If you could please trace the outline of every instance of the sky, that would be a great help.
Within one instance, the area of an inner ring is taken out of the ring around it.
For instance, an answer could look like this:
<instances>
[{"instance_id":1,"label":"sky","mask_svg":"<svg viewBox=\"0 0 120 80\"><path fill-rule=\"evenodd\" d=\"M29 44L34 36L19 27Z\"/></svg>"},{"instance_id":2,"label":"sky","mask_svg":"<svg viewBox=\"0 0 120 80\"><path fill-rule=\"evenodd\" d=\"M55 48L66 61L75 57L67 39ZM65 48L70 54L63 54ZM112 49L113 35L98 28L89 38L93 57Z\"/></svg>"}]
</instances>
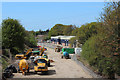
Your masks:
<instances>
[{"instance_id":1,"label":"sky","mask_svg":"<svg viewBox=\"0 0 120 80\"><path fill-rule=\"evenodd\" d=\"M31 30L37 31L41 29L42 30L50 29L56 24L73 25L77 25L75 26L79 27L84 24L97 21L97 20L100 16L101 12L103 12L104 4L104 2L2 2L2 20L4 19L11 18L19 20L20 22L26 30L30 31Z\"/></svg>"}]
</instances>

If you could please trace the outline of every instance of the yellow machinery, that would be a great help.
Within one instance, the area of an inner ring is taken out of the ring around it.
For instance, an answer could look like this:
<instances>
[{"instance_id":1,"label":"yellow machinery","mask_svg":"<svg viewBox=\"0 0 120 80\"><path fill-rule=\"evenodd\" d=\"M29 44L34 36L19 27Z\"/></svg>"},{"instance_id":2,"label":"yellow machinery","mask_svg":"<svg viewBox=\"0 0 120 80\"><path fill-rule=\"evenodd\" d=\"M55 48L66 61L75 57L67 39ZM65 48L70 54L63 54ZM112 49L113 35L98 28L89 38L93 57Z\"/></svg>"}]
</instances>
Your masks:
<instances>
[{"instance_id":1,"label":"yellow machinery","mask_svg":"<svg viewBox=\"0 0 120 80\"><path fill-rule=\"evenodd\" d=\"M34 66L34 70L36 74L38 72L47 73L48 69L47 62L45 58L38 58L35 62L36 66Z\"/></svg>"},{"instance_id":2,"label":"yellow machinery","mask_svg":"<svg viewBox=\"0 0 120 80\"><path fill-rule=\"evenodd\" d=\"M25 55L20 53L21 54L16 54L15 59L22 59L26 56Z\"/></svg>"},{"instance_id":3,"label":"yellow machinery","mask_svg":"<svg viewBox=\"0 0 120 80\"><path fill-rule=\"evenodd\" d=\"M24 59L22 58L26 59L28 54L33 51L33 48L30 48L30 50L29 48L25 54L16 54L15 59Z\"/></svg>"},{"instance_id":4,"label":"yellow machinery","mask_svg":"<svg viewBox=\"0 0 120 80\"><path fill-rule=\"evenodd\" d=\"M50 67L50 60L48 58L47 54L45 53L41 56L46 59L48 67Z\"/></svg>"},{"instance_id":5,"label":"yellow machinery","mask_svg":"<svg viewBox=\"0 0 120 80\"><path fill-rule=\"evenodd\" d=\"M26 71L29 72L29 66L26 60L24 59L23 59L19 61L18 66L19 64L18 70L22 71L22 74L25 75L26 75Z\"/></svg>"},{"instance_id":6,"label":"yellow machinery","mask_svg":"<svg viewBox=\"0 0 120 80\"><path fill-rule=\"evenodd\" d=\"M46 58L45 59L47 62L48 67L50 67L50 60Z\"/></svg>"},{"instance_id":7,"label":"yellow machinery","mask_svg":"<svg viewBox=\"0 0 120 80\"><path fill-rule=\"evenodd\" d=\"M34 50L32 49L34 48L29 48L31 49L28 49L25 55L27 55Z\"/></svg>"},{"instance_id":8,"label":"yellow machinery","mask_svg":"<svg viewBox=\"0 0 120 80\"><path fill-rule=\"evenodd\" d=\"M40 51L40 55L38 56L42 56L45 50L44 47L39 49Z\"/></svg>"}]
</instances>

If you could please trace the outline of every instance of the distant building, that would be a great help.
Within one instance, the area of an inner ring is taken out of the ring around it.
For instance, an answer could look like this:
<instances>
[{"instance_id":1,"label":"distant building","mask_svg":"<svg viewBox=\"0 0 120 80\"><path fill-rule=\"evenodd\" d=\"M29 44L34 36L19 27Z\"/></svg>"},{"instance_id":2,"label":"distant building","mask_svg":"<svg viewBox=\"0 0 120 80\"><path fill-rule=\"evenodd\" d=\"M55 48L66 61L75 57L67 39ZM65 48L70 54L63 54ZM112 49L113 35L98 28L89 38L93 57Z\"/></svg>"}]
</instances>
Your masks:
<instances>
[{"instance_id":1,"label":"distant building","mask_svg":"<svg viewBox=\"0 0 120 80\"><path fill-rule=\"evenodd\" d=\"M60 44L64 46L69 46L70 44L69 40L74 37L76 36L53 36L55 37L51 37L51 42L55 44Z\"/></svg>"}]
</instances>

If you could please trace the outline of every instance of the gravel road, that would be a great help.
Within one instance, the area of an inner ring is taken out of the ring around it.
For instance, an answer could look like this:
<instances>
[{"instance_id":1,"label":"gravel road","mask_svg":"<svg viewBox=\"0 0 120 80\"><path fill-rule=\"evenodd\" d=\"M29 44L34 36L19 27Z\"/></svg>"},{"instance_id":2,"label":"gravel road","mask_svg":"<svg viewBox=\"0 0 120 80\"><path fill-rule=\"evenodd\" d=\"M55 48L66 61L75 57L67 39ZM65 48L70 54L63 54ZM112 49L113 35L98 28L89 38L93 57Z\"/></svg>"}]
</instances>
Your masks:
<instances>
[{"instance_id":1,"label":"gravel road","mask_svg":"<svg viewBox=\"0 0 120 80\"><path fill-rule=\"evenodd\" d=\"M29 72L26 76L22 75L22 73L14 73L13 79L14 78L92 78L92 76L85 72L81 66L80 66L72 60L70 59L61 59L61 54L56 52L54 52L54 49L48 48L47 47L47 51L45 51L48 55L49 59L56 61L52 63L51 62L51 67L48 68L49 72L48 70L48 74L44 74L38 73L39 74L34 74L34 70L30 70L30 74Z\"/></svg>"}]
</instances>

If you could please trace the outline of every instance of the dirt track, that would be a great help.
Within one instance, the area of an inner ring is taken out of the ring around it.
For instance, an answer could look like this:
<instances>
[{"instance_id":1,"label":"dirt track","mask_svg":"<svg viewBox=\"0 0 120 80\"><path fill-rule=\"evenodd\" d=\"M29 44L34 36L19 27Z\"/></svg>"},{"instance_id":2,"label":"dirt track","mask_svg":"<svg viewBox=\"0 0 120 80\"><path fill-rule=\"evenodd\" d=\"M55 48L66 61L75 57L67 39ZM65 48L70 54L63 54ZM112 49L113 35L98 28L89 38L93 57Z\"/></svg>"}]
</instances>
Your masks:
<instances>
[{"instance_id":1,"label":"dirt track","mask_svg":"<svg viewBox=\"0 0 120 80\"><path fill-rule=\"evenodd\" d=\"M51 67L47 68L49 69L48 74L44 75L40 73L36 74L35 75L33 70L30 70L30 74L29 72L26 76L22 75L22 73L14 73L13 79L14 78L92 78L92 76L85 72L82 68L82 67L75 63L73 60L69 59L61 59L61 54L59 53L54 52L54 50L50 48L47 48L46 54L47 52L49 59L51 59L55 61L56 62L51 63Z\"/></svg>"}]
</instances>

